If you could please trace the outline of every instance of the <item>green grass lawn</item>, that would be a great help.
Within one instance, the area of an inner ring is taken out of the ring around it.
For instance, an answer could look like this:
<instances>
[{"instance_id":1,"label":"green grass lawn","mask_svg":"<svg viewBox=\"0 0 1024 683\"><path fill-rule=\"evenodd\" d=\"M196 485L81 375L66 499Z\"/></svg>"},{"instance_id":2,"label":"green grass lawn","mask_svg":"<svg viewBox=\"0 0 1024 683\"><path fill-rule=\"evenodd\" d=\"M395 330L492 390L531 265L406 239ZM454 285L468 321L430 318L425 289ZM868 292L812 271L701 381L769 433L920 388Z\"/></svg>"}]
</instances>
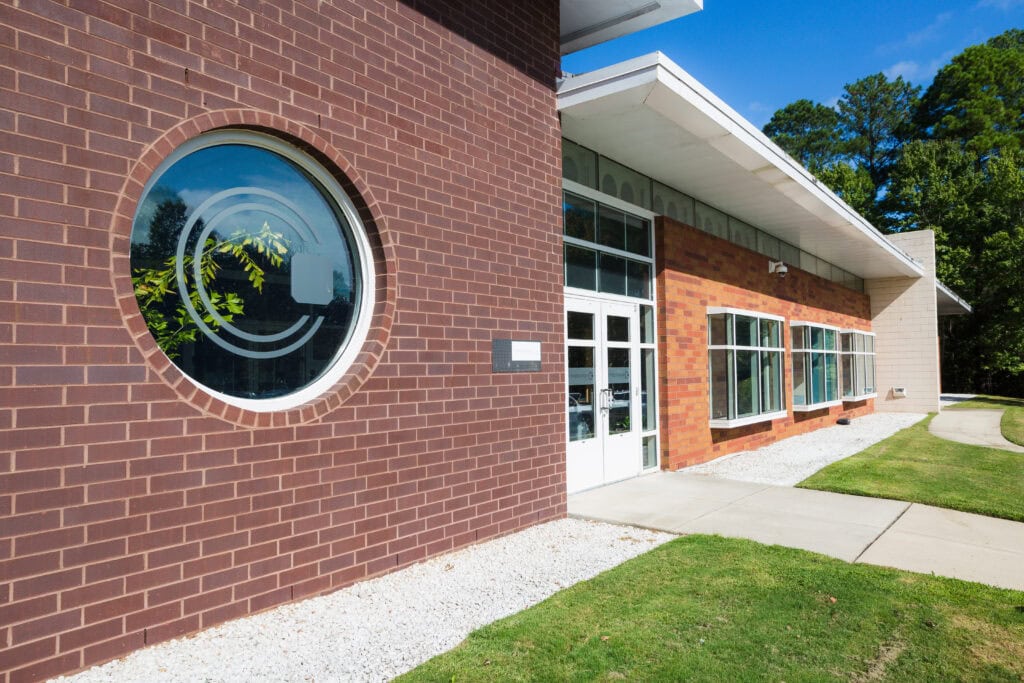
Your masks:
<instances>
[{"instance_id":1,"label":"green grass lawn","mask_svg":"<svg viewBox=\"0 0 1024 683\"><path fill-rule=\"evenodd\" d=\"M948 441L931 435L927 429L929 418L873 445L857 454L828 466L801 482L798 487L915 502L1024 522L1024 454Z\"/></svg>"},{"instance_id":2,"label":"green grass lawn","mask_svg":"<svg viewBox=\"0 0 1024 683\"><path fill-rule=\"evenodd\" d=\"M1024 681L1024 593L960 581L843 562L807 552L712 536L689 536L675 540L599 576L557 594L541 604L476 631L459 646L403 676L399 681L877 681Z\"/></svg>"},{"instance_id":3,"label":"green grass lawn","mask_svg":"<svg viewBox=\"0 0 1024 683\"><path fill-rule=\"evenodd\" d=\"M975 398L957 403L949 408L954 410L969 409L1005 409L1001 422L1001 431L1005 439L1024 447L1024 399L980 395Z\"/></svg>"}]
</instances>

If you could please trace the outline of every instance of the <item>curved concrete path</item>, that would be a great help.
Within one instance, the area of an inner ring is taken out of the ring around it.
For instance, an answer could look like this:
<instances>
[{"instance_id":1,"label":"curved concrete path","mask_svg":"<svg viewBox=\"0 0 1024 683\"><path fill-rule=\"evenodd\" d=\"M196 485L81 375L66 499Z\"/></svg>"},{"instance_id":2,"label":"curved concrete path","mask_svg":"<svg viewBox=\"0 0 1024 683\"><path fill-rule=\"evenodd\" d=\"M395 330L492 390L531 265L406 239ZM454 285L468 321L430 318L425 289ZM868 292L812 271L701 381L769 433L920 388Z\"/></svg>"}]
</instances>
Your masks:
<instances>
[{"instance_id":1,"label":"curved concrete path","mask_svg":"<svg viewBox=\"0 0 1024 683\"><path fill-rule=\"evenodd\" d=\"M1004 410L985 410L965 409L963 410L943 410L933 418L929 426L929 431L937 437L961 443L997 448L1024 454L1024 448L1005 439L1001 434L1000 423Z\"/></svg>"},{"instance_id":2,"label":"curved concrete path","mask_svg":"<svg viewBox=\"0 0 1024 683\"><path fill-rule=\"evenodd\" d=\"M568 496L569 516L685 534L693 533L716 534L814 551L850 562L859 562L951 577L1024 591L1024 523L1015 522L906 502L744 482L673 472L660 472Z\"/></svg>"}]
</instances>

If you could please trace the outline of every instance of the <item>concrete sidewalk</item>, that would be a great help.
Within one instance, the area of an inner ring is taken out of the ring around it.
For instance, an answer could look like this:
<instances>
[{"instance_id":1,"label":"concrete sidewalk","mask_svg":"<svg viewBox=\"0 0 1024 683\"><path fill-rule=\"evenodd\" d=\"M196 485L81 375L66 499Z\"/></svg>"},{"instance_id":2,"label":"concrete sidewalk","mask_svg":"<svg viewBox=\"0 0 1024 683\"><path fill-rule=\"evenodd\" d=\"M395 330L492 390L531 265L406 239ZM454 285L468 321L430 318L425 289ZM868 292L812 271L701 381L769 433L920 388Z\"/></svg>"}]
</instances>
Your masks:
<instances>
[{"instance_id":1,"label":"concrete sidewalk","mask_svg":"<svg viewBox=\"0 0 1024 683\"><path fill-rule=\"evenodd\" d=\"M929 424L929 432L940 438L962 443L1002 449L1024 454L1024 448L1009 441L1002 436L1000 423L1004 410L969 409L971 410L944 410L935 416Z\"/></svg>"},{"instance_id":2,"label":"concrete sidewalk","mask_svg":"<svg viewBox=\"0 0 1024 683\"><path fill-rule=\"evenodd\" d=\"M1024 591L1024 524L905 502L743 482L672 472L660 472L572 495L567 499L570 516L686 534L691 533L716 534L813 551L851 562L861 562L974 581Z\"/></svg>"}]
</instances>

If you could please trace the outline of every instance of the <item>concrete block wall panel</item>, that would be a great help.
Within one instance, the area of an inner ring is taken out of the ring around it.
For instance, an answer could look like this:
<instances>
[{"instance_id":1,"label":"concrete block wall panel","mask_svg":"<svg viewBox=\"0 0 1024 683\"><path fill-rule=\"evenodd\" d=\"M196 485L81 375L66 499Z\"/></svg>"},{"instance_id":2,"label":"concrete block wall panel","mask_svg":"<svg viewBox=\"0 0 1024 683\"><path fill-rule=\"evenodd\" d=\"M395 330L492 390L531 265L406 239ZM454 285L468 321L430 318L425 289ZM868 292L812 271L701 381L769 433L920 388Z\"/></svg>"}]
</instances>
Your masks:
<instances>
[{"instance_id":1,"label":"concrete block wall panel","mask_svg":"<svg viewBox=\"0 0 1024 683\"><path fill-rule=\"evenodd\" d=\"M786 278L768 272L768 257L662 216L657 220L657 277L662 467L672 470L707 461L734 452L760 447L778 440L835 424L838 417L855 417L873 412L873 398L810 412L792 412L791 320L817 322L842 328L871 331L870 304L866 295L806 272L791 264ZM724 306L782 316L786 319L784 381L788 414L786 418L725 430L710 428L707 334L707 307Z\"/></svg>"},{"instance_id":2,"label":"concrete block wall panel","mask_svg":"<svg viewBox=\"0 0 1024 683\"><path fill-rule=\"evenodd\" d=\"M890 235L887 239L924 265L926 275L920 278L892 278L867 280L864 287L871 298L873 326L877 333L877 381L879 392L877 403L878 410L888 412L935 412L939 410L940 379L940 360L938 339L934 233L930 231L916 231ZM906 397L896 396L892 390L895 386L906 389Z\"/></svg>"},{"instance_id":3,"label":"concrete block wall panel","mask_svg":"<svg viewBox=\"0 0 1024 683\"><path fill-rule=\"evenodd\" d=\"M558 66L558 6L555 0L528 3L359 1L71 3L35 0L0 5L0 504L0 683L36 680L110 660L137 648L307 596L565 514L565 449L559 129L553 88ZM242 125L279 135L315 154L354 193L375 251L377 303L369 337L357 361L333 391L303 407L276 413L252 413L218 402L188 383L154 345L132 295L127 255L132 216L148 175L175 147L205 130ZM527 374L491 374L490 347L493 338L537 339L543 344L543 370Z\"/></svg>"}]
</instances>

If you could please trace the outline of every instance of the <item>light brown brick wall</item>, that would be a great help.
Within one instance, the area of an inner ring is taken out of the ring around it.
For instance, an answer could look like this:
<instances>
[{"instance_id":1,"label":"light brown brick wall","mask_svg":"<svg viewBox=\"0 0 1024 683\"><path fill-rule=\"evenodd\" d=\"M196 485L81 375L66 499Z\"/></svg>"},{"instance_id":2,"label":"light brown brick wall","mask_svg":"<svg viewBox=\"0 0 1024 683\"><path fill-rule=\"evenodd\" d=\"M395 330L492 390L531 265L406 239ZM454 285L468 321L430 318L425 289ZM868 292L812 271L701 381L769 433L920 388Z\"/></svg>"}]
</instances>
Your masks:
<instances>
[{"instance_id":1,"label":"light brown brick wall","mask_svg":"<svg viewBox=\"0 0 1024 683\"><path fill-rule=\"evenodd\" d=\"M850 329L871 330L869 299L864 295L789 265L785 279L768 272L768 257L664 217L657 220L657 289L659 305L661 458L662 468L675 469L707 461L734 452L760 447L778 440L833 424L841 416L853 417L873 412L873 399L806 413L792 412L792 393L790 321L798 320L822 323ZM728 430L710 429L706 308L714 306L725 306L786 317L785 391L788 417Z\"/></svg>"},{"instance_id":2,"label":"light brown brick wall","mask_svg":"<svg viewBox=\"0 0 1024 683\"><path fill-rule=\"evenodd\" d=\"M341 1L68 3L24 0L0 3L0 575L0 682L34 680L108 660L131 650L305 596L319 594L445 551L565 514L559 131L553 89L558 62L558 3ZM128 239L135 207L149 174L180 142L223 125L270 130L314 153L354 194L370 234L378 275L371 333L357 362L333 391L301 408L272 414L248 413L211 399L188 383L156 348L138 312L128 276ZM490 340L505 337L542 341L542 373L491 374Z\"/></svg>"},{"instance_id":3,"label":"light brown brick wall","mask_svg":"<svg viewBox=\"0 0 1024 683\"><path fill-rule=\"evenodd\" d=\"M925 276L918 278L888 278L865 281L865 287L872 300L873 325L878 333L877 354L878 410L882 412L910 412L917 413L938 412L940 408L940 357L938 341L934 232L925 230L889 235L888 239L924 266ZM905 388L905 397L895 396L893 387Z\"/></svg>"}]
</instances>

